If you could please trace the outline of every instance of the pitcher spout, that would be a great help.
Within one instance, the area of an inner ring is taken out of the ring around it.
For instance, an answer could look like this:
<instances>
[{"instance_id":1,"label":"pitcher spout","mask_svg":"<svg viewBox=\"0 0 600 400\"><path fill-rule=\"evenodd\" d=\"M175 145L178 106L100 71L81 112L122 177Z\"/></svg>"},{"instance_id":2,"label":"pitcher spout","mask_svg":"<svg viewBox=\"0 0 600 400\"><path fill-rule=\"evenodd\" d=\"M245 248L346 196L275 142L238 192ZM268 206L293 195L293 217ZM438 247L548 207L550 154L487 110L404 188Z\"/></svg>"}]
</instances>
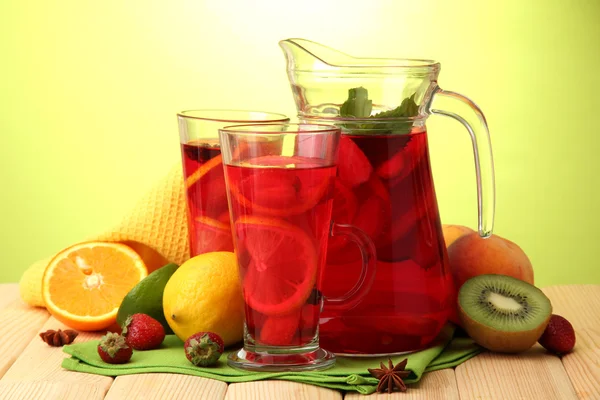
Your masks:
<instances>
[{"instance_id":1,"label":"pitcher spout","mask_svg":"<svg viewBox=\"0 0 600 400\"><path fill-rule=\"evenodd\" d=\"M288 70L303 71L316 71L322 69L329 69L348 64L354 57L329 47L306 39L298 38L288 38L290 39L281 40L279 44L283 51L287 62Z\"/></svg>"}]
</instances>

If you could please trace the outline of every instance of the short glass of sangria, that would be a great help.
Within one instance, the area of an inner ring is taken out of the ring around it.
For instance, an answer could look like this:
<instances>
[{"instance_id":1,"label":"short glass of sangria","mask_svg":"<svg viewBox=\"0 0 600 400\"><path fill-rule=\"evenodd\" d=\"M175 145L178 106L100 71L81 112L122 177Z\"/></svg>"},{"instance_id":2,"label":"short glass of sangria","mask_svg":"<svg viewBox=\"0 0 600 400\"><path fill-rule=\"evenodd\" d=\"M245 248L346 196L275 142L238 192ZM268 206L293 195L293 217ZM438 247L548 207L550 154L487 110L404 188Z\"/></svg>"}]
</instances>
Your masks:
<instances>
[{"instance_id":1,"label":"short glass of sangria","mask_svg":"<svg viewBox=\"0 0 600 400\"><path fill-rule=\"evenodd\" d=\"M285 115L281 114L259 111L237 110L202 109L183 111L177 114L178 120L186 195L188 226L188 236L190 253L192 257L199 254L215 251L233 251L233 246L225 186L221 153L218 136L218 129L228 125L240 123L273 123L290 121Z\"/></svg>"},{"instance_id":2,"label":"short glass of sangria","mask_svg":"<svg viewBox=\"0 0 600 400\"><path fill-rule=\"evenodd\" d=\"M220 129L220 138L234 242L245 304L244 347L228 356L229 365L244 369L267 371L291 371L325 369L335 363L335 355L319 347L318 326L323 303L336 307L350 307L367 293L374 279L376 258L374 244L364 232L351 225L340 225L331 219L335 190L340 128L331 125L287 124L239 125ZM350 290L335 298L325 298L322 293L322 276L327 254L329 236L341 236L353 241L361 256L361 271L359 279Z\"/></svg>"}]
</instances>

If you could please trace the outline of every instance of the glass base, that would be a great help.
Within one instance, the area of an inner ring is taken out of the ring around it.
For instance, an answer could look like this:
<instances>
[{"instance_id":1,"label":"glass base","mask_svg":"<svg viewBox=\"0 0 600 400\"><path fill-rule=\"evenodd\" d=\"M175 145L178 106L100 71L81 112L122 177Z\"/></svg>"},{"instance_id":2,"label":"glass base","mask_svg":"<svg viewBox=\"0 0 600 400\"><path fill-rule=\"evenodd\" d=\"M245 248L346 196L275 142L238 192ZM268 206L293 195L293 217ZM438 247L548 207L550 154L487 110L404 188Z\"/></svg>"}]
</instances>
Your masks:
<instances>
[{"instance_id":1,"label":"glass base","mask_svg":"<svg viewBox=\"0 0 600 400\"><path fill-rule=\"evenodd\" d=\"M275 354L263 352L251 352L243 349L230 353L227 360L229 366L245 370L278 372L289 371L305 371L322 370L332 367L335 363L335 354L321 348L304 353L280 354Z\"/></svg>"}]
</instances>

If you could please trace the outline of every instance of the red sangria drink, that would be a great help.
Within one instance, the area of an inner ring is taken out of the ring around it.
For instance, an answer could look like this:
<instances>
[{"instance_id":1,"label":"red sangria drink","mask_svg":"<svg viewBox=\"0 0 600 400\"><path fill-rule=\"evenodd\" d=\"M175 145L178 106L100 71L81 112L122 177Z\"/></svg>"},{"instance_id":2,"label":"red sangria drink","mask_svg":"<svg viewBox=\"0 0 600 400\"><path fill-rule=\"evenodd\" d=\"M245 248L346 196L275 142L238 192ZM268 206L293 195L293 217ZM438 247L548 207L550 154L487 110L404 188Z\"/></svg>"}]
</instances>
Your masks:
<instances>
[{"instance_id":1,"label":"red sangria drink","mask_svg":"<svg viewBox=\"0 0 600 400\"><path fill-rule=\"evenodd\" d=\"M242 166L225 166L229 190L233 227L246 310L247 333L256 346L284 346L299 347L308 345L314 342L318 326L321 301L320 282L318 278L324 264L330 226L335 168L305 157L264 156L245 162Z\"/></svg>"},{"instance_id":2,"label":"red sangria drink","mask_svg":"<svg viewBox=\"0 0 600 400\"><path fill-rule=\"evenodd\" d=\"M372 238L377 250L377 265L375 281L370 291L357 306L350 310L325 309L321 315L321 345L330 351L343 354L387 354L417 350L427 346L438 334L450 315L452 283L445 263L446 253L430 167L425 128L413 128L409 134L389 135L363 134L359 136L343 135L340 144L340 157L334 195L333 220L339 223L350 223L360 228ZM322 292L327 296L337 296L352 287L360 273L361 255L355 245L344 238L330 238Z\"/></svg>"},{"instance_id":3,"label":"red sangria drink","mask_svg":"<svg viewBox=\"0 0 600 400\"><path fill-rule=\"evenodd\" d=\"M184 181L184 187L186 195L189 247L191 256L214 251L234 251L231 231L221 152L218 137L218 129L222 126L237 122L253 122L260 123L267 122L288 121L284 115L240 110L193 110L182 112L178 114Z\"/></svg>"},{"instance_id":4,"label":"red sangria drink","mask_svg":"<svg viewBox=\"0 0 600 400\"><path fill-rule=\"evenodd\" d=\"M319 346L318 329L322 304L331 302L338 306L348 299L363 297L365 291L359 288L369 286L374 278L375 256L374 245L362 231L352 226L338 226L331 218L335 190L337 161L340 129L334 126L311 124L268 124L264 125L241 125L222 128L220 135L234 244L245 307L244 348L227 356L230 366L248 369L277 371L322 369L333 365L336 357ZM322 294L322 275L326 260L328 240L332 234L352 240L361 258L359 273L367 283L345 293L338 298L325 298Z\"/></svg>"},{"instance_id":5,"label":"red sangria drink","mask_svg":"<svg viewBox=\"0 0 600 400\"><path fill-rule=\"evenodd\" d=\"M217 142L205 140L182 144L183 169L185 181L186 198L188 207L188 224L190 243L190 252L194 255L215 251L233 251L233 243L231 234L223 168L220 149Z\"/></svg>"}]
</instances>

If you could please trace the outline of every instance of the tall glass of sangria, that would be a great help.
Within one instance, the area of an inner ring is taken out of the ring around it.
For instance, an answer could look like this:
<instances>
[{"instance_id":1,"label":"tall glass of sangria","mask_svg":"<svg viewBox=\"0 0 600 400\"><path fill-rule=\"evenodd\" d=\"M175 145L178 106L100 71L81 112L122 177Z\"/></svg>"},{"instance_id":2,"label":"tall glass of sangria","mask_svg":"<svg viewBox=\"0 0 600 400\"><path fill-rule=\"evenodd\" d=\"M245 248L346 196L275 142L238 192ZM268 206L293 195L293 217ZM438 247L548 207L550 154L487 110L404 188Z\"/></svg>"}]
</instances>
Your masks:
<instances>
[{"instance_id":1,"label":"tall glass of sangria","mask_svg":"<svg viewBox=\"0 0 600 400\"><path fill-rule=\"evenodd\" d=\"M183 111L177 114L178 120L182 159L185 184L188 224L188 236L190 253L192 257L199 254L215 251L233 251L233 246L224 177L222 159L218 136L218 129L224 126L239 123L273 123L290 121L285 115L259 111L235 110L221 110L203 109Z\"/></svg>"},{"instance_id":2,"label":"tall glass of sangria","mask_svg":"<svg viewBox=\"0 0 600 400\"><path fill-rule=\"evenodd\" d=\"M323 303L339 308L351 306L368 292L374 278L375 258L374 244L363 231L353 226L338 224L331 217L334 198L340 129L330 125L306 124L262 124L225 127L220 132L220 136L235 250L237 256L245 306L244 348L228 356L229 365L245 369L274 371L323 369L331 366L335 360L333 354L320 348L318 332L320 314ZM330 236L352 241L351 247L360 255L359 273L350 287L336 297L324 297L322 291L322 275Z\"/></svg>"}]
</instances>

